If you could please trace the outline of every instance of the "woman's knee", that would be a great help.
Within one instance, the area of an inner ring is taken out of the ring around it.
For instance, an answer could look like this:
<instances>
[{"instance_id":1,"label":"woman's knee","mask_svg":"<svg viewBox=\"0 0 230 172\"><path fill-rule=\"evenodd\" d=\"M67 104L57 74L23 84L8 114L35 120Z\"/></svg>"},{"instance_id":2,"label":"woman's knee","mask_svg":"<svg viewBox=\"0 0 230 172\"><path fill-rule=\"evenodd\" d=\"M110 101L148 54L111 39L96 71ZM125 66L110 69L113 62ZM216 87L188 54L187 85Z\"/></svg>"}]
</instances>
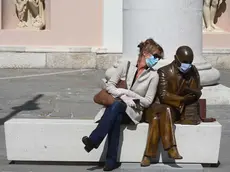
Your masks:
<instances>
[{"instance_id":1,"label":"woman's knee","mask_svg":"<svg viewBox=\"0 0 230 172\"><path fill-rule=\"evenodd\" d=\"M112 107L110 107L112 111L125 111L126 107L125 103L124 103L120 101L116 101L110 106Z\"/></svg>"}]
</instances>

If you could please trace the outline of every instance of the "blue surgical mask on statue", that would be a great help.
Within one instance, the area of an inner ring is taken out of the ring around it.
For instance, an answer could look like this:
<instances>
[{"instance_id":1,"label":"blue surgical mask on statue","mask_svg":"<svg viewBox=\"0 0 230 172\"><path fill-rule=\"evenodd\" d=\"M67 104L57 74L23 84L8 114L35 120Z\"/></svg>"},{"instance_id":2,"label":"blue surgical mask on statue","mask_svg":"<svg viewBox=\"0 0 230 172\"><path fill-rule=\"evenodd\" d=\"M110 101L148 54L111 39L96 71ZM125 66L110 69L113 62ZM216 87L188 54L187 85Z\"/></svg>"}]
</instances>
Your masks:
<instances>
[{"instance_id":1,"label":"blue surgical mask on statue","mask_svg":"<svg viewBox=\"0 0 230 172\"><path fill-rule=\"evenodd\" d=\"M179 70L183 73L187 73L190 69L192 66L191 64L187 63L181 63L181 67L180 65Z\"/></svg>"},{"instance_id":2,"label":"blue surgical mask on statue","mask_svg":"<svg viewBox=\"0 0 230 172\"><path fill-rule=\"evenodd\" d=\"M177 60L180 62L181 66L177 68L183 73L187 73L190 69L192 66L190 63L182 63L176 55Z\"/></svg>"},{"instance_id":3,"label":"blue surgical mask on statue","mask_svg":"<svg viewBox=\"0 0 230 172\"><path fill-rule=\"evenodd\" d=\"M156 59L153 55L151 56L150 57L146 59L146 63L149 68L151 68L155 65L156 65L159 60L157 57Z\"/></svg>"}]
</instances>

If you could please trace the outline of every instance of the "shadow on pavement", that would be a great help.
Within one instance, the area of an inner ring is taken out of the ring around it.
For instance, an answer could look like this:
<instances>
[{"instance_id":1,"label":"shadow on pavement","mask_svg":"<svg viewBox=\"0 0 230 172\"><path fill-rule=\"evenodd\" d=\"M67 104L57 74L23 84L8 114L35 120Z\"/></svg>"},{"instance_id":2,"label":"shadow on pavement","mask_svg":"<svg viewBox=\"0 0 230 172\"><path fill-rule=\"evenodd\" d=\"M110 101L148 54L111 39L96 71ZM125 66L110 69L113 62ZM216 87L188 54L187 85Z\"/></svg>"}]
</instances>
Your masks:
<instances>
[{"instance_id":1,"label":"shadow on pavement","mask_svg":"<svg viewBox=\"0 0 230 172\"><path fill-rule=\"evenodd\" d=\"M35 96L33 99L26 102L22 105L20 106L12 107L13 111L9 114L3 118L0 119L0 125L4 125L5 122L10 119L16 115L20 112L23 111L34 110L41 109L38 107L38 103L35 102L39 101L37 100L44 96L43 94L38 94L40 95Z\"/></svg>"},{"instance_id":2,"label":"shadow on pavement","mask_svg":"<svg viewBox=\"0 0 230 172\"><path fill-rule=\"evenodd\" d=\"M24 164L29 165L53 165L70 166L92 166L103 167L104 163L105 162L76 162L72 161L68 162L60 161L12 161L8 164L22 165L26 165Z\"/></svg>"}]
</instances>

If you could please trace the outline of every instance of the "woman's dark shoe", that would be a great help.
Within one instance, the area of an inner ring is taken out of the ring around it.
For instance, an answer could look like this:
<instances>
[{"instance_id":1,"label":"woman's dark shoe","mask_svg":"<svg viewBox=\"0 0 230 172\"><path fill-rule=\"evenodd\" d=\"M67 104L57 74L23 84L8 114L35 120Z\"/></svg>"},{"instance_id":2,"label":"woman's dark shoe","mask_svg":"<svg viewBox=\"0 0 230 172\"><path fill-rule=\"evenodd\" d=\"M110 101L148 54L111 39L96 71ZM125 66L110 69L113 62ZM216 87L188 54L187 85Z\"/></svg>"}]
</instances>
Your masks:
<instances>
[{"instance_id":1,"label":"woman's dark shoe","mask_svg":"<svg viewBox=\"0 0 230 172\"><path fill-rule=\"evenodd\" d=\"M103 171L111 171L120 167L121 164L119 163L115 163L115 164L111 166L107 164L106 163L103 169Z\"/></svg>"},{"instance_id":2,"label":"woman's dark shoe","mask_svg":"<svg viewBox=\"0 0 230 172\"><path fill-rule=\"evenodd\" d=\"M88 153L94 148L94 144L92 142L89 137L85 136L82 138L82 142L84 143L85 147L84 148Z\"/></svg>"}]
</instances>

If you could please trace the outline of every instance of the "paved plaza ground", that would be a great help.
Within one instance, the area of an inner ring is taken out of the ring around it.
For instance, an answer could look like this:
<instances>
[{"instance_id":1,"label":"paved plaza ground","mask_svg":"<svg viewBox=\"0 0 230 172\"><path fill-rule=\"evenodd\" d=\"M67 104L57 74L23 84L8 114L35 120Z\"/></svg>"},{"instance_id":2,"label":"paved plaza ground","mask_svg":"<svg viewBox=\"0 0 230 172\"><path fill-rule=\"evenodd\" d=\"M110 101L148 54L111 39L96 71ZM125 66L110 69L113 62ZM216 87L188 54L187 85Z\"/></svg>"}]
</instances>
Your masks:
<instances>
[{"instance_id":1,"label":"paved plaza ground","mask_svg":"<svg viewBox=\"0 0 230 172\"><path fill-rule=\"evenodd\" d=\"M17 165L9 164L6 158L4 131L3 122L12 117L29 118L67 118L88 119L92 119L100 107L93 103L92 97L99 91L100 80L104 75L104 71L100 70L85 70L51 69L0 69L0 151L0 172L31 172L64 172L84 172L91 166L62 165L58 164L54 165L33 165L25 164ZM220 152L220 158L221 165L217 168L205 168L205 171L216 172L230 172L230 112L230 105L213 105L207 107L208 116L215 117L223 125L223 129ZM230 87L230 71L222 70L220 83ZM42 96L35 102L31 101L38 95Z\"/></svg>"}]
</instances>

